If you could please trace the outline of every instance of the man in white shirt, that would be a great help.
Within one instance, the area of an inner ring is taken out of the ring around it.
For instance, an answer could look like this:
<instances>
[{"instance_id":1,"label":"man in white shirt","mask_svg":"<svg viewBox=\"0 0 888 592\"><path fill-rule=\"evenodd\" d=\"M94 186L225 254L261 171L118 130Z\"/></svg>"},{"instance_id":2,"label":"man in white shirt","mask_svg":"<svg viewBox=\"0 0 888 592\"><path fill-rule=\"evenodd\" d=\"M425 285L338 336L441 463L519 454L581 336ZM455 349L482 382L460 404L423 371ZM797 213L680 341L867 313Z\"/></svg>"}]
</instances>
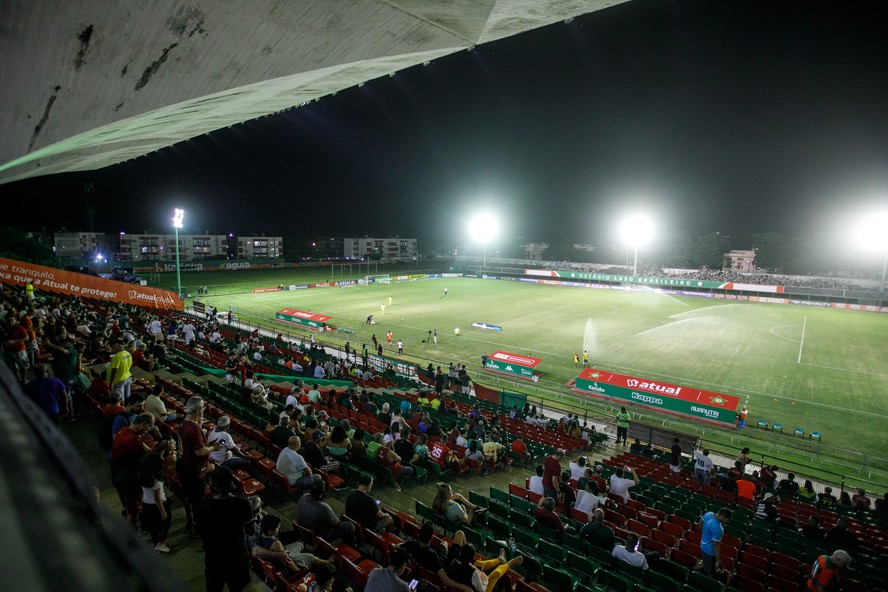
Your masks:
<instances>
[{"instance_id":1,"label":"man in white shirt","mask_svg":"<svg viewBox=\"0 0 888 592\"><path fill-rule=\"evenodd\" d=\"M245 456L227 431L230 424L230 418L226 416L221 416L217 422L217 426L207 437L207 442L211 445L217 441L221 444L218 449L214 449L209 455L211 460L217 465L224 466L233 471L248 464L249 460Z\"/></svg>"},{"instance_id":2,"label":"man in white shirt","mask_svg":"<svg viewBox=\"0 0 888 592\"><path fill-rule=\"evenodd\" d=\"M586 513L591 517L592 513L599 505L599 501L596 482L590 479L591 480L587 480L585 489L578 492L574 505L574 509Z\"/></svg>"},{"instance_id":3,"label":"man in white shirt","mask_svg":"<svg viewBox=\"0 0 888 592\"><path fill-rule=\"evenodd\" d=\"M580 456L576 462L570 462L569 467L571 474L571 480L579 481L584 475L586 468L586 456Z\"/></svg>"},{"instance_id":4,"label":"man in white shirt","mask_svg":"<svg viewBox=\"0 0 888 592\"><path fill-rule=\"evenodd\" d=\"M195 339L195 329L193 325L190 320L186 322L183 328L184 336L186 344L192 343Z\"/></svg>"},{"instance_id":5,"label":"man in white shirt","mask_svg":"<svg viewBox=\"0 0 888 592\"><path fill-rule=\"evenodd\" d=\"M617 469L615 473L610 476L610 492L619 496L626 502L630 499L629 488L639 485L640 481L634 470L626 465L625 469ZM632 479L628 479L624 475L628 473L632 475Z\"/></svg>"},{"instance_id":6,"label":"man in white shirt","mask_svg":"<svg viewBox=\"0 0 888 592\"><path fill-rule=\"evenodd\" d=\"M625 545L616 545L612 552L612 556L618 560L643 570L648 570L649 568L646 557L641 553L636 550L639 542L638 536L634 533L630 533L626 536Z\"/></svg>"},{"instance_id":7,"label":"man in white shirt","mask_svg":"<svg viewBox=\"0 0 888 592\"><path fill-rule=\"evenodd\" d=\"M298 452L301 446L301 439L297 436L290 436L287 448L284 448L277 459L276 467L279 472L286 476L291 486L301 485L306 487L321 479L320 475L314 474L303 458Z\"/></svg>"},{"instance_id":8,"label":"man in white shirt","mask_svg":"<svg viewBox=\"0 0 888 592\"><path fill-rule=\"evenodd\" d=\"M214 330L209 339L210 343L215 343L213 344L220 343L222 339L222 337L220 331L218 329Z\"/></svg>"},{"instance_id":9,"label":"man in white shirt","mask_svg":"<svg viewBox=\"0 0 888 592\"><path fill-rule=\"evenodd\" d=\"M303 393L304 382L298 378L294 383L294 384L285 402L285 406L292 405L294 408L298 406Z\"/></svg>"},{"instance_id":10,"label":"man in white shirt","mask_svg":"<svg viewBox=\"0 0 888 592\"><path fill-rule=\"evenodd\" d=\"M545 494L544 490L543 481L543 474L544 470L542 465L539 465L536 469L536 475L532 476L529 481L529 491L537 494L541 496Z\"/></svg>"},{"instance_id":11,"label":"man in white shirt","mask_svg":"<svg viewBox=\"0 0 888 592\"><path fill-rule=\"evenodd\" d=\"M160 339L162 336L162 326L161 322L159 318L155 318L148 324L149 331L155 338Z\"/></svg>"},{"instance_id":12,"label":"man in white shirt","mask_svg":"<svg viewBox=\"0 0 888 592\"><path fill-rule=\"evenodd\" d=\"M319 385L315 383L312 387L307 394L309 400L313 403L317 403L320 399L320 393L318 389Z\"/></svg>"}]
</instances>

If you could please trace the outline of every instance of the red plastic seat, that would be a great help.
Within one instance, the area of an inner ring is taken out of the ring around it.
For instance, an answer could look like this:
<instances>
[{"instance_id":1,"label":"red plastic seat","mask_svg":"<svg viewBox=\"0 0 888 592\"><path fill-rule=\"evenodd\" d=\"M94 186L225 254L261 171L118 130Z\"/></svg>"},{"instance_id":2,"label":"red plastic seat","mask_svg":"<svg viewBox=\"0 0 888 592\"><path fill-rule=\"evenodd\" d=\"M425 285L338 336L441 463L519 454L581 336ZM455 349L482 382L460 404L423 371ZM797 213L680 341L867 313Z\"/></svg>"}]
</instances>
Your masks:
<instances>
[{"instance_id":1,"label":"red plastic seat","mask_svg":"<svg viewBox=\"0 0 888 592\"><path fill-rule=\"evenodd\" d=\"M740 554L739 561L741 565L747 565L761 571L766 571L768 567L768 560L765 559L757 555L749 553L747 549Z\"/></svg>"},{"instance_id":2,"label":"red plastic seat","mask_svg":"<svg viewBox=\"0 0 888 592\"><path fill-rule=\"evenodd\" d=\"M654 529L652 532L652 539L664 544L670 548L676 546L676 536L664 530L660 529Z\"/></svg>"},{"instance_id":3,"label":"red plastic seat","mask_svg":"<svg viewBox=\"0 0 888 592\"><path fill-rule=\"evenodd\" d=\"M678 549L694 557L698 560L702 559L702 551L699 545L691 542L683 538L679 543Z\"/></svg>"},{"instance_id":4,"label":"red plastic seat","mask_svg":"<svg viewBox=\"0 0 888 592\"><path fill-rule=\"evenodd\" d=\"M664 521L659 524L659 529L677 538L684 537L685 529L678 525L668 521Z\"/></svg>"},{"instance_id":5,"label":"red plastic seat","mask_svg":"<svg viewBox=\"0 0 888 592\"><path fill-rule=\"evenodd\" d=\"M673 561L689 568L693 568L697 563L697 558L690 554L677 548L672 550L670 558Z\"/></svg>"},{"instance_id":6,"label":"red plastic seat","mask_svg":"<svg viewBox=\"0 0 888 592\"><path fill-rule=\"evenodd\" d=\"M690 530L692 524L690 520L680 517L674 514L673 514L668 517L667 522L680 526L684 531Z\"/></svg>"}]
</instances>

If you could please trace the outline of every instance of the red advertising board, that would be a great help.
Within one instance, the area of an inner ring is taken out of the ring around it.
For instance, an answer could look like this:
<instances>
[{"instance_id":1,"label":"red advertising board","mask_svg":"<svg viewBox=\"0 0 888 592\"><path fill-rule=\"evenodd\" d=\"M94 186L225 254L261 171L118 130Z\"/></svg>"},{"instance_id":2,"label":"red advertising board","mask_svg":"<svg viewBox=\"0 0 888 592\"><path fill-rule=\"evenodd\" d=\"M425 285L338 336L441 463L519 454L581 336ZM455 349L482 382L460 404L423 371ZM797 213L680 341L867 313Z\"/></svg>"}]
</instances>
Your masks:
<instances>
[{"instance_id":1,"label":"red advertising board","mask_svg":"<svg viewBox=\"0 0 888 592\"><path fill-rule=\"evenodd\" d=\"M668 412L678 413L709 421L733 424L735 419L735 412L740 402L740 398L736 396L712 392L690 387L677 385L649 379L629 376L588 367L576 378L576 390L595 396L603 396L618 399Z\"/></svg>"}]
</instances>

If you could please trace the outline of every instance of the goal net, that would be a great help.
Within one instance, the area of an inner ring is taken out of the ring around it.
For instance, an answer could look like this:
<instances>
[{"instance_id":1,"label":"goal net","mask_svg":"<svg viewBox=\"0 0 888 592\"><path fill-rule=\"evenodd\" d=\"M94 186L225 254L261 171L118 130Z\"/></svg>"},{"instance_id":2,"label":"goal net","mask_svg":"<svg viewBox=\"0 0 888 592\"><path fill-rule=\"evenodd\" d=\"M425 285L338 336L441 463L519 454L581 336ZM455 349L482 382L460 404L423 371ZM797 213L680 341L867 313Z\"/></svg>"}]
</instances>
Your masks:
<instances>
[{"instance_id":1,"label":"goal net","mask_svg":"<svg viewBox=\"0 0 888 592\"><path fill-rule=\"evenodd\" d=\"M365 276L363 284L368 285L374 283L387 284L391 284L391 279L389 274L380 274L376 275L369 275Z\"/></svg>"}]
</instances>

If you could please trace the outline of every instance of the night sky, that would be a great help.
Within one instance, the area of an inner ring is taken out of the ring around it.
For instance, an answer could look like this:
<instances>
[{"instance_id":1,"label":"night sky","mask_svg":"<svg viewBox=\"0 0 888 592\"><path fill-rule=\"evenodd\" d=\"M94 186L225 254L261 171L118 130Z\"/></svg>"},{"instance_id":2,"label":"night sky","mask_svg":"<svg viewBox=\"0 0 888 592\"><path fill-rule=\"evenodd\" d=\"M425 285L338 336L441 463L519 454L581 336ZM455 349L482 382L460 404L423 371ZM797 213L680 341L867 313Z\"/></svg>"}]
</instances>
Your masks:
<instances>
[{"instance_id":1,"label":"night sky","mask_svg":"<svg viewBox=\"0 0 888 592\"><path fill-rule=\"evenodd\" d=\"M503 214L503 236L542 240L604 241L623 214L642 207L656 215L662 233L810 233L841 220L837 213L860 213L877 198L888 203L888 23L877 3L779 1L633 0L621 5L477 48L376 80L300 108L213 133L129 162L89 173L60 175L0 186L6 200L44 194L56 205L24 224L86 230L83 204L90 198L96 206L95 230L138 232L147 229L166 232L175 205L187 210L186 232L261 232L297 236L398 235L461 243L470 213L488 209Z\"/></svg>"}]
</instances>

